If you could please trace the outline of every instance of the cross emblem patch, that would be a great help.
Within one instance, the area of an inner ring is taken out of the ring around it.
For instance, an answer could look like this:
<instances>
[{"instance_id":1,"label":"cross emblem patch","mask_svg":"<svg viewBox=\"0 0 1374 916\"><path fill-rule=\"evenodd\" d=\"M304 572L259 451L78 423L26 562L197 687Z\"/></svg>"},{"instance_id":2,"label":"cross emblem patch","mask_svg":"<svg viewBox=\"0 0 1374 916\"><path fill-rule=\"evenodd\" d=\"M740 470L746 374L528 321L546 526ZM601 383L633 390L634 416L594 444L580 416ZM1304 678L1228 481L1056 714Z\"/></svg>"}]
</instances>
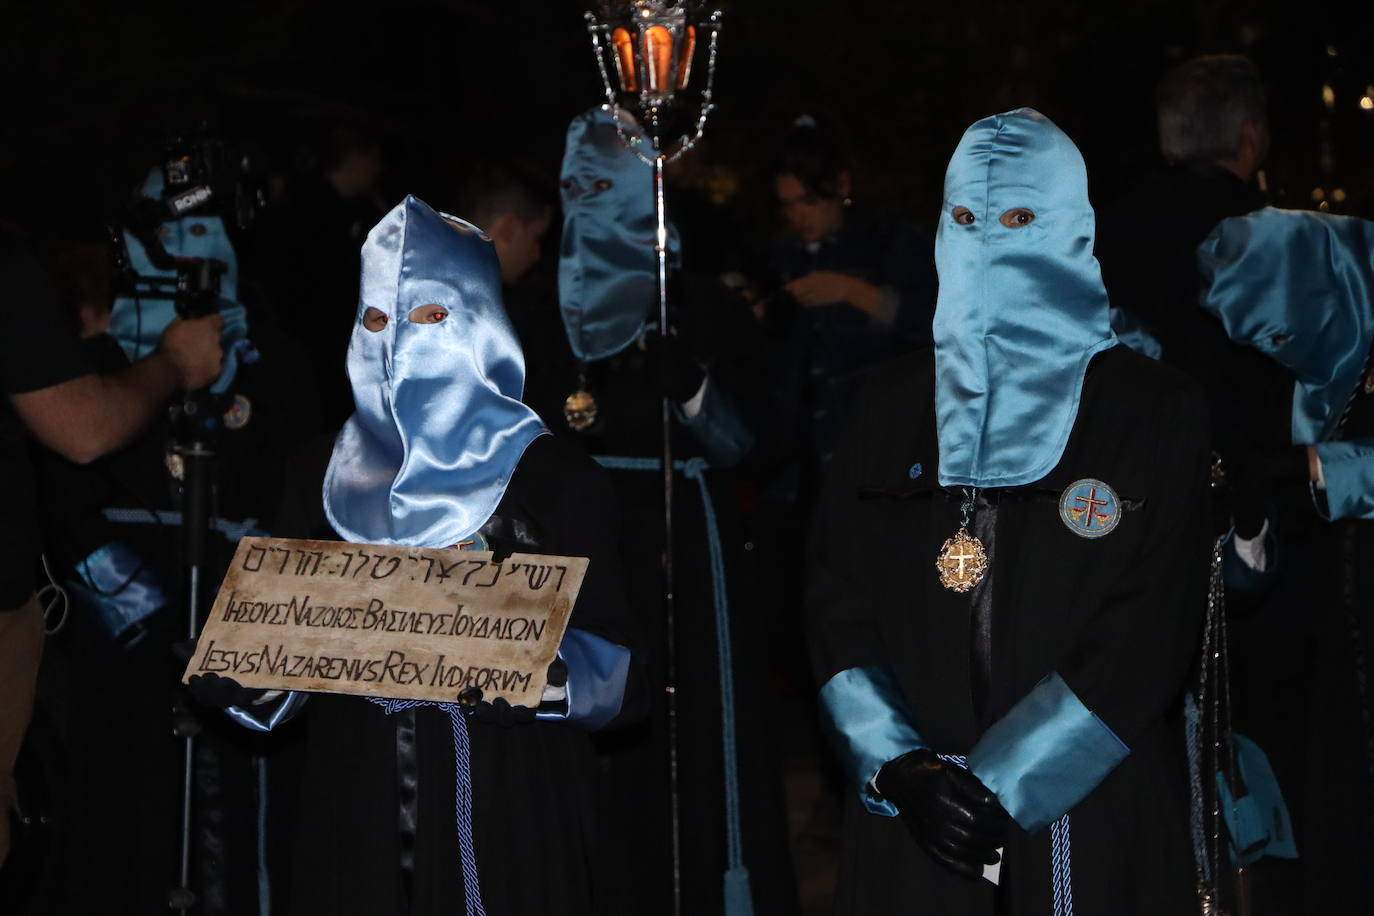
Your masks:
<instances>
[{"instance_id":1,"label":"cross emblem patch","mask_svg":"<svg viewBox=\"0 0 1374 916\"><path fill-rule=\"evenodd\" d=\"M1099 480L1088 478L1075 481L1064 490L1059 502L1060 517L1069 530L1082 537L1093 539L1108 535L1119 523L1121 515L1120 499L1111 487Z\"/></svg>"}]
</instances>

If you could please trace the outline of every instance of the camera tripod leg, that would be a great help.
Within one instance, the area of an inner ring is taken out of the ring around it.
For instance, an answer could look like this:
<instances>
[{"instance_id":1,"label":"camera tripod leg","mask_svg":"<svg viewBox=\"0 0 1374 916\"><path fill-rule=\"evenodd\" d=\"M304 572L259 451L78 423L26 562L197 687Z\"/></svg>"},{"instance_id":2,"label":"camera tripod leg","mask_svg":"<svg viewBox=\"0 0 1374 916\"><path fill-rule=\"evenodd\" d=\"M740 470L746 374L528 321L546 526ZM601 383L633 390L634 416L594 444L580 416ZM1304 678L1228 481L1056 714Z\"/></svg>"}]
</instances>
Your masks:
<instances>
[{"instance_id":1,"label":"camera tripod leg","mask_svg":"<svg viewBox=\"0 0 1374 916\"><path fill-rule=\"evenodd\" d=\"M178 450L184 459L183 526L187 591L187 636L193 645L199 635L203 565L205 561L209 531L211 487L210 462L214 453L201 441L194 442ZM183 777L181 806L179 884L168 892L169 909L184 913L196 904L197 896L191 886L191 866L193 835L193 808L195 785L195 739L199 725L191 708L187 705L177 710L175 730L183 739Z\"/></svg>"}]
</instances>

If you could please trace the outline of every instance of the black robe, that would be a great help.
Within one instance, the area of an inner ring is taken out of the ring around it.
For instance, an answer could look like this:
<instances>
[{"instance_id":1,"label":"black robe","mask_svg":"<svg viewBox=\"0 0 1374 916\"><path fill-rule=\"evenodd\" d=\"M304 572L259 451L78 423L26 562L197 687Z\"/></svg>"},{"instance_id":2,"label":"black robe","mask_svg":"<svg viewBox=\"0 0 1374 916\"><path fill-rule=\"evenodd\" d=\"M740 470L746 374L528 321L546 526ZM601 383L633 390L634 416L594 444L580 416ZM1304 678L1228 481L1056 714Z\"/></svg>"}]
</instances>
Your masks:
<instances>
[{"instance_id":1,"label":"black robe","mask_svg":"<svg viewBox=\"0 0 1374 916\"><path fill-rule=\"evenodd\" d=\"M1082 702L1129 746L1131 754L1071 811L1072 884L1077 912L1118 916L1197 913L1187 817L1186 758L1177 708L1197 647L1207 587L1206 428L1199 392L1182 375L1118 345L1097 355L1088 368L1077 418L1061 461L1046 477L1028 486L980 491L970 530L983 540L991 560L987 577L965 595L941 587L935 568L936 553L960 526L962 490L938 486L932 350L923 351L875 372L828 479L814 531L808 630L820 684L847 668L889 665L925 741L940 753L966 754L984 732L1047 675L1057 671ZM846 818L837 913L1017 916L1052 913L1050 830L1028 834L1011 824L999 886L954 875L919 851L901 819L869 814L852 795ZM1126 508L1116 530L1095 540L1077 536L1060 520L1059 499L1067 486L1092 477L1112 486Z\"/></svg>"},{"instance_id":2,"label":"black robe","mask_svg":"<svg viewBox=\"0 0 1374 916\"><path fill-rule=\"evenodd\" d=\"M669 791L666 634L662 564L664 537L662 476L655 470L612 470L611 477L623 513L622 549L633 610L643 629L652 701L649 718L635 727L605 731L596 738L610 786L601 810L609 855L602 875L606 904L601 916L671 913L673 880ZM727 851L719 669L706 531L699 483L678 473L674 480L675 638L682 907L684 913L720 913ZM788 852L778 736L772 735L774 706L764 662L767 641L750 551L742 534L736 495L739 467L708 470L706 475L722 541L730 608L743 864L749 871L755 913L789 914L798 908ZM656 367L640 341L609 358L578 367L553 302L532 300L509 309L526 355L528 377L524 399L556 434L593 455L658 459L661 455L661 397ZM717 281L685 273L674 276L671 322L691 355L707 368L710 383L757 440L767 424L767 378L751 313ZM563 415L563 402L579 385L579 367L598 404L597 422L584 431L571 430ZM673 446L676 461L708 453L692 429L675 418Z\"/></svg>"},{"instance_id":3,"label":"black robe","mask_svg":"<svg viewBox=\"0 0 1374 916\"><path fill-rule=\"evenodd\" d=\"M313 695L291 726L307 731L294 787L279 786L282 812L292 827L288 899L283 911L302 916L412 916L462 913L464 888L455 825L455 751L449 715L430 707L390 716L363 697ZM592 896L592 872L596 866L596 776L590 736L572 725L543 721L520 725L470 722L475 849L484 906L494 916L553 913L590 915L601 911ZM604 473L573 448L550 436L541 436L529 445L492 520L483 530L497 555L514 551L589 557L590 564L569 624L633 649L637 642L626 599L616 540L617 522L614 500ZM641 676L634 662L621 720L643 713ZM411 830L399 826L408 809L416 819Z\"/></svg>"}]
</instances>

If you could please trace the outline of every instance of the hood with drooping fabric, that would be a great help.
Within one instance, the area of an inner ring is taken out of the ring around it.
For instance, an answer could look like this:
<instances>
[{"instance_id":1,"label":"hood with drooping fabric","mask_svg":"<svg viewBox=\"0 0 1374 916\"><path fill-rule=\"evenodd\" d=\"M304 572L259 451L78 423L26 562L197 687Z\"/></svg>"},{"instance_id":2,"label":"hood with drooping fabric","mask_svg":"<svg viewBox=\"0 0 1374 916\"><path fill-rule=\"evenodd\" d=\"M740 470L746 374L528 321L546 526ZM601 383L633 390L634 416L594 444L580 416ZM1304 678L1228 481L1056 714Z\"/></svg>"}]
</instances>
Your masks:
<instances>
[{"instance_id":1,"label":"hood with drooping fabric","mask_svg":"<svg viewBox=\"0 0 1374 916\"><path fill-rule=\"evenodd\" d=\"M1088 197L1085 163L1072 141L1043 115L1029 108L980 119L965 132L948 165L936 245L939 290L934 325L937 421L940 451L939 482L946 486L997 487L1024 485L1044 477L1060 460L1077 416L1086 369L1093 355L1117 343L1109 322L1108 298L1093 251L1095 219ZM1001 215L1019 207L1035 214L1030 224L1009 227L1000 222ZM965 226L952 213L961 206L974 216Z\"/></svg>"},{"instance_id":2,"label":"hood with drooping fabric","mask_svg":"<svg viewBox=\"0 0 1374 916\"><path fill-rule=\"evenodd\" d=\"M500 270L492 243L476 226L438 213L409 195L372 229L363 245L360 302L346 361L357 408L337 438L324 486L324 506L331 525L350 542L445 548L477 532L496 509L529 442L547 431L535 413L520 402L525 378L524 358L502 304ZM435 324L411 320L413 309L439 305L448 315ZM362 321L369 307L381 311L388 320L378 331L369 330Z\"/></svg>"}]
</instances>

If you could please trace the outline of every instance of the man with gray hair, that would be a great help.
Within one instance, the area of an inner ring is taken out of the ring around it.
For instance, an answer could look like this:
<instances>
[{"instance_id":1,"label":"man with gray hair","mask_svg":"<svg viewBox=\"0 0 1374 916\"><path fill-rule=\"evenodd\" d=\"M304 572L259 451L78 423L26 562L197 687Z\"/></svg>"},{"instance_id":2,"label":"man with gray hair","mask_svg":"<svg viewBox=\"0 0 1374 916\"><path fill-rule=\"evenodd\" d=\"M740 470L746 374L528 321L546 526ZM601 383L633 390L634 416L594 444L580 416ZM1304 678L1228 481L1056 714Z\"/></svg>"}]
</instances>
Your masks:
<instances>
[{"instance_id":1,"label":"man with gray hair","mask_svg":"<svg viewBox=\"0 0 1374 916\"><path fill-rule=\"evenodd\" d=\"M1238 55L1205 55L1182 62L1164 75L1157 87L1156 110L1162 166L1099 218L1098 255L1117 325L1133 322L1153 337L1159 357L1185 370L1202 386L1209 407L1214 478L1214 533L1235 532L1227 547L1227 569L1266 569L1265 558L1283 553L1291 565L1295 543L1277 544L1276 510L1292 522L1291 508L1307 497L1306 455L1291 446L1293 379L1276 362L1231 340L1219 321L1199 306L1206 285L1198 268L1198 247L1219 222L1261 210L1266 202L1261 167L1270 141L1264 87L1254 63ZM1292 623L1312 616L1306 607L1292 604L1298 588L1239 589L1245 582L1227 580L1233 623L1230 633L1235 727L1268 752L1278 781L1290 791L1300 785L1307 738L1290 723L1307 721L1312 657L1309 641ZM1247 871L1257 893L1276 912L1298 912L1295 871L1269 868L1257 861ZM1302 797L1293 797L1295 822L1302 823ZM1117 328L1126 343L1137 342Z\"/></svg>"},{"instance_id":2,"label":"man with gray hair","mask_svg":"<svg viewBox=\"0 0 1374 916\"><path fill-rule=\"evenodd\" d=\"M1207 55L1183 61L1165 74L1156 87L1156 112L1162 163L1122 198L1101 210L1097 251L1117 322L1138 333L1122 335L1125 342L1187 370L1210 361L1215 345L1226 338L1199 328L1199 280L1195 264L1195 250L1210 229L1223 218L1251 212L1267 203L1261 185L1255 185L1268 144L1265 92L1254 64L1239 55Z\"/></svg>"},{"instance_id":3,"label":"man with gray hair","mask_svg":"<svg viewBox=\"0 0 1374 916\"><path fill-rule=\"evenodd\" d=\"M1231 343L1220 324L1197 307L1202 283L1196 264L1197 247L1219 220L1255 211L1267 204L1260 168L1267 150L1269 134L1264 87L1254 63L1240 55L1220 54L1189 58L1166 72L1156 87L1156 113L1162 162L1131 191L1101 210L1096 251L1112 306L1114 328L1125 343L1186 371L1204 387L1210 408L1213 452L1222 456L1253 454L1287 441L1287 418L1275 405L1284 404L1291 382L1258 354ZM1261 514L1241 505L1231 507L1243 535L1262 526ZM1226 513L1221 513L1217 524L1227 524Z\"/></svg>"},{"instance_id":4,"label":"man with gray hair","mask_svg":"<svg viewBox=\"0 0 1374 916\"><path fill-rule=\"evenodd\" d=\"M1254 178L1266 154L1269 140L1265 90L1255 66L1249 59L1239 55L1219 54L1193 58L1175 67L1159 83L1156 93L1157 120L1161 153L1169 163L1211 164L1231 173L1245 183Z\"/></svg>"}]
</instances>

